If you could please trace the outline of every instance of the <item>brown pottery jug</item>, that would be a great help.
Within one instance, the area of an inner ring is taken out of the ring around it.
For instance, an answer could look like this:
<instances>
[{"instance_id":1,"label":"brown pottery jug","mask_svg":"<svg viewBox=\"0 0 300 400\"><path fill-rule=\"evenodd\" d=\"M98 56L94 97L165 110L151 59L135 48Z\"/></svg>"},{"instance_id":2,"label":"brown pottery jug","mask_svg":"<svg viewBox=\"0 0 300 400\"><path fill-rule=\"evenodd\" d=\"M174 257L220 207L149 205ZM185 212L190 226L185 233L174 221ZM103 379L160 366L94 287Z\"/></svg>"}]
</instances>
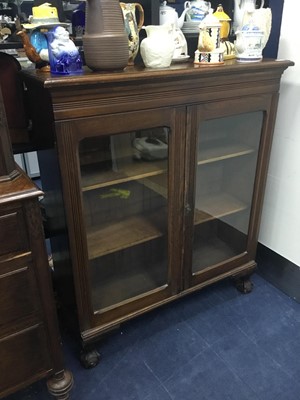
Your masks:
<instances>
[{"instance_id":1,"label":"brown pottery jug","mask_svg":"<svg viewBox=\"0 0 300 400\"><path fill-rule=\"evenodd\" d=\"M124 69L128 61L128 40L124 26L124 21L121 8L118 0L86 0L86 20L85 33L83 37L83 46L86 65L93 70L115 70Z\"/></svg>"}]
</instances>

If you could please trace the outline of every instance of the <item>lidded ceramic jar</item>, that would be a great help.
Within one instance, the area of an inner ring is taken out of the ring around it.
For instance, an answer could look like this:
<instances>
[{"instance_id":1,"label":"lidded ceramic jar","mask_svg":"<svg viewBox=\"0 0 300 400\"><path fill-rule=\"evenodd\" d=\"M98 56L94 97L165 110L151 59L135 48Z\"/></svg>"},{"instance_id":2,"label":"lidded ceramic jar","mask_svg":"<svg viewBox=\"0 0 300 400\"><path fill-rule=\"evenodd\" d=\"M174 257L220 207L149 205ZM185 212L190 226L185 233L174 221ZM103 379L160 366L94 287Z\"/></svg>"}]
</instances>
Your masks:
<instances>
[{"instance_id":1,"label":"lidded ceramic jar","mask_svg":"<svg viewBox=\"0 0 300 400\"><path fill-rule=\"evenodd\" d=\"M218 19L221 24L220 33L220 39L222 40L228 38L230 30L230 24L231 18L224 12L222 4L219 4L216 11L212 14Z\"/></svg>"},{"instance_id":2,"label":"lidded ceramic jar","mask_svg":"<svg viewBox=\"0 0 300 400\"><path fill-rule=\"evenodd\" d=\"M236 58L238 62L257 62L262 60L263 41L264 33L259 28L250 21L250 23L244 26L243 26L241 30L236 32L235 51L236 49Z\"/></svg>"},{"instance_id":3,"label":"lidded ceramic jar","mask_svg":"<svg viewBox=\"0 0 300 400\"><path fill-rule=\"evenodd\" d=\"M201 53L201 51L207 51L212 52L220 47L220 34L221 24L218 19L218 18L213 15L213 9L210 9L209 13L202 21L199 25L199 30L198 49Z\"/></svg>"},{"instance_id":4,"label":"lidded ceramic jar","mask_svg":"<svg viewBox=\"0 0 300 400\"><path fill-rule=\"evenodd\" d=\"M199 29L198 48L195 53L194 63L197 64L213 65L217 64L218 65L223 64L223 50L220 46L220 32L221 24L217 17L213 16L213 9L210 9L209 13L203 20L199 25Z\"/></svg>"}]
</instances>

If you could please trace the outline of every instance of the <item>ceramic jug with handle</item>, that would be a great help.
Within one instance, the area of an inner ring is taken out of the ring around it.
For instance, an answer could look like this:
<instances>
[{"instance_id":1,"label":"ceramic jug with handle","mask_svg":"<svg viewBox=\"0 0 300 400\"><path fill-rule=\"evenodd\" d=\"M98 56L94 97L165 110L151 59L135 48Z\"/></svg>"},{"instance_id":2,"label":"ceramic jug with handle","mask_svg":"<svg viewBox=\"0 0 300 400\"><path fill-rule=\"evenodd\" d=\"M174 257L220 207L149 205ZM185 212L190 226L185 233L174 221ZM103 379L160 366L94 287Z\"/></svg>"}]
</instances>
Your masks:
<instances>
[{"instance_id":1,"label":"ceramic jug with handle","mask_svg":"<svg viewBox=\"0 0 300 400\"><path fill-rule=\"evenodd\" d=\"M172 33L172 25L165 24L163 25L151 25L143 27L146 31L147 37L143 39L140 46L140 50L142 58L146 67L151 68L164 68L169 67L172 61L173 56L175 48L175 44L174 39Z\"/></svg>"},{"instance_id":2,"label":"ceramic jug with handle","mask_svg":"<svg viewBox=\"0 0 300 400\"><path fill-rule=\"evenodd\" d=\"M139 33L144 23L144 11L142 5L138 3L127 3L119 2L123 13L125 28L126 32L128 36L128 48L129 52L128 65L134 65L134 60L138 52L139 46ZM136 19L136 13L138 16L138 22Z\"/></svg>"},{"instance_id":3,"label":"ceramic jug with handle","mask_svg":"<svg viewBox=\"0 0 300 400\"><path fill-rule=\"evenodd\" d=\"M234 31L236 31L243 26L243 18L244 20L245 13L252 13L256 8L256 0L234 0L234 24L233 22ZM260 7L261 9L264 5L264 0L260 0Z\"/></svg>"}]
</instances>

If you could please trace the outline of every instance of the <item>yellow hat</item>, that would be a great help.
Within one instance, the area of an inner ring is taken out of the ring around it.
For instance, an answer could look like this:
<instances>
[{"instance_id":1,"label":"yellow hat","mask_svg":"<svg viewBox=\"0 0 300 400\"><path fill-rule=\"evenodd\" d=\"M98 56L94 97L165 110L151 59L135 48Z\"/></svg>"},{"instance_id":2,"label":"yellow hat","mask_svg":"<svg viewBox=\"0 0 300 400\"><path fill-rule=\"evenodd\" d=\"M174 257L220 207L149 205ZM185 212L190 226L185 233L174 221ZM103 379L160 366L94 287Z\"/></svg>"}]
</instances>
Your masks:
<instances>
[{"instance_id":1,"label":"yellow hat","mask_svg":"<svg viewBox=\"0 0 300 400\"><path fill-rule=\"evenodd\" d=\"M39 27L43 27L44 28L58 26L58 25L63 26L68 26L68 24L59 21L58 16L57 10L55 7L51 7L51 4L47 3L45 3L39 6L33 7L32 6L32 10L33 14L30 20L30 23L26 24L22 24L25 29L34 29Z\"/></svg>"}]
</instances>

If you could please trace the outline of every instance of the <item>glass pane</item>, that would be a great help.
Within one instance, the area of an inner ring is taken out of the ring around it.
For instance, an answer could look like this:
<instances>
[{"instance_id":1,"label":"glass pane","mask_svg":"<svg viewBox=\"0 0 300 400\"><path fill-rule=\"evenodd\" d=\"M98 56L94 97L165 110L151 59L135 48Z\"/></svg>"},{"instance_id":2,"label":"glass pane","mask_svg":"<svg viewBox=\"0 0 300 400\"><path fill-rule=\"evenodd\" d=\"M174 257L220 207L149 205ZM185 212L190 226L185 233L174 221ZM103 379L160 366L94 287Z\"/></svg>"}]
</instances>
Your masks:
<instances>
[{"instance_id":1,"label":"glass pane","mask_svg":"<svg viewBox=\"0 0 300 400\"><path fill-rule=\"evenodd\" d=\"M205 121L201 124L198 135L198 147L196 181L193 251L193 273L222 262L240 254L246 251L247 239L258 153L263 117L263 112L254 112L234 116Z\"/></svg>"},{"instance_id":2,"label":"glass pane","mask_svg":"<svg viewBox=\"0 0 300 400\"><path fill-rule=\"evenodd\" d=\"M95 311L107 308L167 284L168 271L167 260L167 247L168 163L168 129L163 127L145 131L139 131L109 136L83 139L80 143L79 153L83 202L87 235L90 283L92 294L92 303Z\"/></svg>"}]
</instances>

